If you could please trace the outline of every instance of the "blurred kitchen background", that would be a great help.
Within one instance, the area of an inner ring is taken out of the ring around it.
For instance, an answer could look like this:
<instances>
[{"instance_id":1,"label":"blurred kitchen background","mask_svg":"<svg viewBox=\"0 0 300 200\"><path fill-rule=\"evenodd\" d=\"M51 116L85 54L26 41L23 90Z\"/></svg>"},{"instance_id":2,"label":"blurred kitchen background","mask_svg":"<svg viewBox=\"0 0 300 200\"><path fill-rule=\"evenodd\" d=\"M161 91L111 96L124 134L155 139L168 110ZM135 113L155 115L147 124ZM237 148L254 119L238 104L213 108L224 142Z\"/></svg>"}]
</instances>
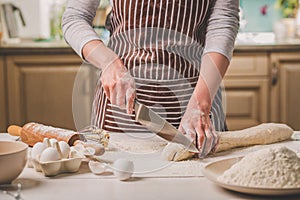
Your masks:
<instances>
[{"instance_id":1,"label":"blurred kitchen background","mask_svg":"<svg viewBox=\"0 0 300 200\"><path fill-rule=\"evenodd\" d=\"M60 127L80 130L89 124L91 104L95 82L97 78L94 68L85 64L63 40L61 28L61 17L66 5L67 0L0 0L1 5L0 14L0 34L1 38L0 53L0 132L4 132L9 124L23 125L28 122L33 121ZM234 130L249 127L265 122L279 122L286 123L296 130L300 130L300 64L300 13L298 0L240 0L240 28L230 68L224 80L224 105L226 112L229 129ZM93 23L95 29L104 41L108 41L109 33L105 28L105 18L110 10L109 1L102 0Z\"/></svg>"},{"instance_id":2,"label":"blurred kitchen background","mask_svg":"<svg viewBox=\"0 0 300 200\"><path fill-rule=\"evenodd\" d=\"M30 38L38 40L62 40L63 38L61 28L61 18L68 0L5 0L0 0L2 7L3 18L2 23L2 31L5 36L2 40L5 43L14 43L13 39L16 37L23 38ZM105 15L109 10L109 4L107 0L103 0L100 6L96 17L94 23L95 29L101 33L105 20ZM11 16L10 23L5 23L7 19L6 15L7 16ZM10 32L18 32L11 37ZM103 37L108 37L104 32ZM12 15L10 15L9 11L13 11ZM3 32L9 32L8 35ZM17 28L17 31L13 30Z\"/></svg>"},{"instance_id":3,"label":"blurred kitchen background","mask_svg":"<svg viewBox=\"0 0 300 200\"><path fill-rule=\"evenodd\" d=\"M67 0L1 0L3 17L1 29L2 34L8 31L16 32L13 36L21 38L46 39L58 40L62 39L61 24L61 17L67 2ZM276 36L280 39L285 39L282 37L300 37L300 33L297 33L296 27L300 24L300 20L297 16L298 8L298 0L240 0L240 15L241 19L240 30L241 33L248 33L248 35L255 33L267 32L268 33L276 33ZM105 18L110 9L109 0L102 0L98 10L97 15L94 21L94 28L106 39L108 36L107 32L102 33L104 28ZM10 16L14 18L9 21L10 23L5 24L7 14L10 10L14 13ZM18 29L17 31L11 30L2 30L5 29L11 29ZM4 39L7 39L2 37L2 41L10 43ZM272 38L262 42L270 42ZM16 27L13 27L15 22ZM8 8L10 6L13 8ZM8 34L8 39L10 38Z\"/></svg>"}]
</instances>

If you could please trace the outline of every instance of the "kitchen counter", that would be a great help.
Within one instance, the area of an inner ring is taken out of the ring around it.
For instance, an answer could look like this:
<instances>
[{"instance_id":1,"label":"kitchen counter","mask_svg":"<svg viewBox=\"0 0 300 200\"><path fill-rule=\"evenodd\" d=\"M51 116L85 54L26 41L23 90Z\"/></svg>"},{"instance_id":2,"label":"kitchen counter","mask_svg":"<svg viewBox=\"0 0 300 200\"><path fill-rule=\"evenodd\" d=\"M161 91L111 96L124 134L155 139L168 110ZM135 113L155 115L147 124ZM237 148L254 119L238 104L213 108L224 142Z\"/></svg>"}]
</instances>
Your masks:
<instances>
[{"instance_id":1,"label":"kitchen counter","mask_svg":"<svg viewBox=\"0 0 300 200\"><path fill-rule=\"evenodd\" d=\"M245 34L243 33L238 35L235 47L234 52L255 51L270 51L274 52L279 51L300 51L300 39L294 38L296 39L288 39L284 41L278 42L274 41L274 36L270 33L265 34L261 33L260 35L253 33L249 33ZM30 54L34 53L38 54L47 53L69 53L73 51L65 41L35 41L28 39L23 39L20 43L10 44L0 44L0 54L4 55L7 54Z\"/></svg>"},{"instance_id":2,"label":"kitchen counter","mask_svg":"<svg viewBox=\"0 0 300 200\"><path fill-rule=\"evenodd\" d=\"M294 51L299 51L300 49L300 38L288 38L284 40L280 41L276 41L274 33L268 32L264 33L249 33L245 32L247 33L240 33L237 35L235 47L235 52L252 51L257 52L276 52L281 51L279 52L289 51L287 52Z\"/></svg>"},{"instance_id":3,"label":"kitchen counter","mask_svg":"<svg viewBox=\"0 0 300 200\"><path fill-rule=\"evenodd\" d=\"M41 199L46 200L61 199L68 200L95 199L138 200L143 199L145 200L160 199L174 200L181 199L191 200L195 199L212 200L230 200L234 199L247 200L257 200L276 199L295 200L300 198L300 194L291 196L277 197L253 196L230 191L224 189L218 186L204 177L201 173L196 176L185 176L183 172L181 176L163 176L151 173L142 175L136 174L129 181L123 182L116 179L112 174L108 173L104 175L94 175L90 173L86 163L83 163L79 171L74 174L62 174L51 178L45 177L39 172L35 172L34 168L25 168L21 175L13 183L22 183L22 188L21 195L24 200L37 200ZM218 153L199 162L200 166L218 160L230 157L237 157L256 150L267 147L264 145L258 145L252 147L235 149L230 151ZM280 144L271 144L274 145L279 145L283 144L293 149L299 154L300 152L300 141L287 141ZM0 200L10 199L0 192ZM113 136L111 139L117 143ZM184 169L187 170L187 168L180 168L180 170ZM143 146L147 146L146 142ZM15 189L10 192L15 192ZM175 166L177 163L173 163Z\"/></svg>"},{"instance_id":4,"label":"kitchen counter","mask_svg":"<svg viewBox=\"0 0 300 200\"><path fill-rule=\"evenodd\" d=\"M5 44L1 44L0 47L0 54L3 55L14 55L23 54L21 55L28 54L46 54L44 53L51 54L69 54L74 52L72 48L64 41L35 41L28 39L24 39L19 43Z\"/></svg>"},{"instance_id":5,"label":"kitchen counter","mask_svg":"<svg viewBox=\"0 0 300 200\"><path fill-rule=\"evenodd\" d=\"M300 49L300 40L289 40L289 41L277 43L278 42L265 44L261 43L236 43L234 50L234 53L251 52L288 52L299 51Z\"/></svg>"}]
</instances>

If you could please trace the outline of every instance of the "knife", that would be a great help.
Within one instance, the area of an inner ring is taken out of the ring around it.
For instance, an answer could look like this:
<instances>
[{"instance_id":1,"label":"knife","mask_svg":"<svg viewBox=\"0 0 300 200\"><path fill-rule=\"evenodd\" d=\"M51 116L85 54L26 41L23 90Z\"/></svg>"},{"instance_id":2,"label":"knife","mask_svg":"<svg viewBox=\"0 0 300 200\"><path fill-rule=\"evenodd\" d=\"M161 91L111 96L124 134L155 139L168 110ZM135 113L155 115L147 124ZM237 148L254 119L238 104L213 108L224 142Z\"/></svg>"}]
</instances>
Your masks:
<instances>
[{"instance_id":1,"label":"knife","mask_svg":"<svg viewBox=\"0 0 300 200\"><path fill-rule=\"evenodd\" d=\"M185 146L190 152L199 153L199 151L191 141L183 134L180 131L167 121L156 113L144 105L136 101L135 104L135 120L144 126L149 130L155 133L159 136L170 142L173 142L181 144Z\"/></svg>"}]
</instances>

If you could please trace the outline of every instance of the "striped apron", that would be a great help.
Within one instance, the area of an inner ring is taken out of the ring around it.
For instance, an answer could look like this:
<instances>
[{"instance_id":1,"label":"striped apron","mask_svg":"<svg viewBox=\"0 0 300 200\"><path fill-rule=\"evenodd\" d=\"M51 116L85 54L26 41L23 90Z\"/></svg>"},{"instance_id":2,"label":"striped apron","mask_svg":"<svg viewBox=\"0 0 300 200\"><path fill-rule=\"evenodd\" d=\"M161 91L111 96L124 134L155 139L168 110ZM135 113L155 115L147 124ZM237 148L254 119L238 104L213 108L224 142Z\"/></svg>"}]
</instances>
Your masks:
<instances>
[{"instance_id":1,"label":"striped apron","mask_svg":"<svg viewBox=\"0 0 300 200\"><path fill-rule=\"evenodd\" d=\"M214 2L211 0L111 0L112 8L110 19L111 25L110 24L111 36L108 46L120 57L135 80L136 84L137 100L152 109L176 127L178 127L197 82L200 70L201 58L205 41L205 35L207 23L207 19ZM129 116L126 112L111 104L105 95L99 79L94 98L92 113L92 124L100 128L113 132L150 132L134 120L134 113ZM213 102L211 111L212 115L212 122L216 130L220 131L225 129L225 118L222 106L221 88L219 89Z\"/></svg>"}]
</instances>

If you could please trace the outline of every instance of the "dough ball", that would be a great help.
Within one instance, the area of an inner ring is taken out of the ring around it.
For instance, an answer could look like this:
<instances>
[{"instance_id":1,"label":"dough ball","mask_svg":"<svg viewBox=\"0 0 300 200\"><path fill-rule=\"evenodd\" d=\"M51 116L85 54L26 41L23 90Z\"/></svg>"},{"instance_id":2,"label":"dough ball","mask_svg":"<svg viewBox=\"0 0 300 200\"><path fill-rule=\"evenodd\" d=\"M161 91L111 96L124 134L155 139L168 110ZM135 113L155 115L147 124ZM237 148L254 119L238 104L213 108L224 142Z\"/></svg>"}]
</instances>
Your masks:
<instances>
[{"instance_id":1,"label":"dough ball","mask_svg":"<svg viewBox=\"0 0 300 200\"><path fill-rule=\"evenodd\" d=\"M178 161L185 160L190 158L195 154L190 152L182 145L177 143L168 143L164 149L163 150L161 154L162 159L170 161Z\"/></svg>"}]
</instances>

